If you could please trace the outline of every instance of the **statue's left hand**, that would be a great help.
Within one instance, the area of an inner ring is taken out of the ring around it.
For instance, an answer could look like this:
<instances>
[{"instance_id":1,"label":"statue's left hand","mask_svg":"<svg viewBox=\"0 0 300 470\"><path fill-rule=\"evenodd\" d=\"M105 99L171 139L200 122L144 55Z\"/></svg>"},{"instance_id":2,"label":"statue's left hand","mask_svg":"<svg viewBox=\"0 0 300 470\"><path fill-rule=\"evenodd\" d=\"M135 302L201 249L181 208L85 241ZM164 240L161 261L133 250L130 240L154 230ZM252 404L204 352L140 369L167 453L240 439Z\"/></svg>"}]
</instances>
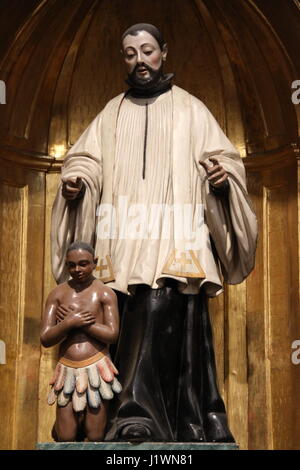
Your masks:
<instances>
[{"instance_id":1,"label":"statue's left hand","mask_svg":"<svg viewBox=\"0 0 300 470\"><path fill-rule=\"evenodd\" d=\"M228 179L228 175L226 171L224 169L219 163L217 159L213 157L209 157L209 161L213 163L213 166L209 166L206 161L199 161L199 164L203 167L206 172L208 176L208 180L211 185L217 188L219 188L223 186Z\"/></svg>"}]
</instances>

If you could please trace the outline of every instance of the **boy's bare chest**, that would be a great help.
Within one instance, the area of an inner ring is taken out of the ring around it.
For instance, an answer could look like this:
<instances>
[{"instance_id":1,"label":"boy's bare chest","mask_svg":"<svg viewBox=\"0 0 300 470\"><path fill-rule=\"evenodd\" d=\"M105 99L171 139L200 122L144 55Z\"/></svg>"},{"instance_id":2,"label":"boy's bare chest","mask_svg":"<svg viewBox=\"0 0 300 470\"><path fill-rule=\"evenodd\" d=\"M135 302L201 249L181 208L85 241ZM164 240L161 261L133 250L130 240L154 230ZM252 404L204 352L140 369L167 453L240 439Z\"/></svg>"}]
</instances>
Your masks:
<instances>
[{"instance_id":1,"label":"boy's bare chest","mask_svg":"<svg viewBox=\"0 0 300 470\"><path fill-rule=\"evenodd\" d=\"M60 297L59 302L64 305L68 307L72 307L76 311L87 311L92 313L96 315L102 313L102 307L99 294L96 290L88 289L82 292L77 292L72 289L66 289Z\"/></svg>"}]
</instances>

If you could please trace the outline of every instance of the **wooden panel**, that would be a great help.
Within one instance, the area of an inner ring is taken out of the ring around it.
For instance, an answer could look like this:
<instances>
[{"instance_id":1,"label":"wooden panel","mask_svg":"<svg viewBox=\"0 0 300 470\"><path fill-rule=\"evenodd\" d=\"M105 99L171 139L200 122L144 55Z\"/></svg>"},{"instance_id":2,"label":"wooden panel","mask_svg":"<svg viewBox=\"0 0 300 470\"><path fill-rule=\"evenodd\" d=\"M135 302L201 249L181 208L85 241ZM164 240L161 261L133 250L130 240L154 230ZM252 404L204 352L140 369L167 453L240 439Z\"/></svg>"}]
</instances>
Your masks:
<instances>
[{"instance_id":1,"label":"wooden panel","mask_svg":"<svg viewBox=\"0 0 300 470\"><path fill-rule=\"evenodd\" d=\"M267 275L268 297L267 301L268 305L268 358L270 362L271 374L272 416L272 429L275 449L286 449L290 448L293 439L291 425L293 417L293 409L292 405L293 395L292 376L291 372L292 366L290 358L291 344L290 319L293 312L290 303L290 285L291 281L290 272L291 260L288 255L289 231L286 214L287 214L288 188L284 186L266 190L267 205L266 210L266 229L268 237L268 262Z\"/></svg>"},{"instance_id":2,"label":"wooden panel","mask_svg":"<svg viewBox=\"0 0 300 470\"><path fill-rule=\"evenodd\" d=\"M228 417L230 428L235 438L241 449L247 449L248 445L248 385L247 354L246 317L246 282L235 286L227 286L225 302L226 306L227 326L226 336L227 340L225 346L228 350L228 373L225 379L225 385L227 389Z\"/></svg>"},{"instance_id":3,"label":"wooden panel","mask_svg":"<svg viewBox=\"0 0 300 470\"><path fill-rule=\"evenodd\" d=\"M219 391L221 395L225 402L227 398L226 394L226 390L224 386L225 374L225 361L224 340L225 342L224 333L224 295L220 295L217 297L209 300L209 312L211 321L213 336L213 341L215 354L217 373L218 385Z\"/></svg>"},{"instance_id":4,"label":"wooden panel","mask_svg":"<svg viewBox=\"0 0 300 470\"><path fill-rule=\"evenodd\" d=\"M27 195L27 188L18 188L4 183L0 185L0 218L1 222L0 239L1 252L0 263L0 303L1 339L6 343L6 365L0 365L1 386L0 403L1 415L0 438L0 449L16 448L17 432L16 424L17 392L17 385L20 373L23 373L20 359L24 314L24 285L26 270L24 255L24 249L26 245Z\"/></svg>"},{"instance_id":5,"label":"wooden panel","mask_svg":"<svg viewBox=\"0 0 300 470\"><path fill-rule=\"evenodd\" d=\"M262 167L257 160L257 171L250 174L250 189L254 201L260 228L255 270L247 280L247 332L249 411L249 448L291 449L297 447L298 438L294 433L297 404L294 384L300 381L300 369L292 365L290 356L292 341L297 338L299 327L299 296L298 257L294 255L298 252L297 218L296 160L291 153L273 164L267 164L268 156L262 159Z\"/></svg>"},{"instance_id":6,"label":"wooden panel","mask_svg":"<svg viewBox=\"0 0 300 470\"><path fill-rule=\"evenodd\" d=\"M235 145L239 151L241 156L245 158L246 152L244 130L241 113L240 102L235 81L234 72L234 64L230 61L227 52L226 54L225 44L218 28L218 23L215 17L202 0L194 0L206 26L208 34L210 36L216 57L218 59L219 71L221 77L223 98L226 111L226 126L223 125L223 129L227 136ZM207 106L211 106L207 101L206 95L203 99ZM231 106L226 106L228 102Z\"/></svg>"},{"instance_id":7,"label":"wooden panel","mask_svg":"<svg viewBox=\"0 0 300 470\"><path fill-rule=\"evenodd\" d=\"M47 154L47 147L49 127L51 121L52 105L57 79L59 75L66 55L72 43L73 38L93 0L75 0L71 2L62 3L55 0L43 0L37 9L27 18L19 32L17 39L13 43L8 55L1 64L1 70L8 87L8 105L3 111L3 118L1 124L2 138L8 145L17 146L42 154Z\"/></svg>"},{"instance_id":8,"label":"wooden panel","mask_svg":"<svg viewBox=\"0 0 300 470\"><path fill-rule=\"evenodd\" d=\"M276 0L276 8L274 8L274 3L263 0L247 0L256 5L277 33L289 54L293 63L297 68L298 72L300 69L300 63L299 50L298 46L300 41L300 32L299 25L300 7L299 0L293 0L289 2L285 0ZM285 21L282 20L284 15Z\"/></svg>"},{"instance_id":9,"label":"wooden panel","mask_svg":"<svg viewBox=\"0 0 300 470\"><path fill-rule=\"evenodd\" d=\"M299 146L295 151L297 158L297 176L298 174L297 183L297 197L298 227L298 238L297 242L298 246L298 282L295 286L297 290L296 294L295 309L296 313L294 316L292 323L292 330L294 333L292 338L293 342L296 339L300 339L300 321L299 308L300 302L298 301L300 293L300 287L299 283L300 277L300 239L299 241L300 233L300 151ZM300 364L293 364L293 394L294 402L293 406L294 410L293 423L293 449L300 449L300 409L299 405L300 387Z\"/></svg>"},{"instance_id":10,"label":"wooden panel","mask_svg":"<svg viewBox=\"0 0 300 470\"><path fill-rule=\"evenodd\" d=\"M47 398L49 391L49 382L52 376L57 360L58 344L57 346L50 348L41 347L41 352L39 378L39 409L38 442L47 442L52 441L51 432L55 419L56 406L49 406L47 403ZM59 174L48 174L46 178L45 232L45 261L44 278L43 301L43 306L49 293L55 287L56 284L52 275L51 266L50 239L51 214L53 202L55 197L60 178Z\"/></svg>"},{"instance_id":11,"label":"wooden panel","mask_svg":"<svg viewBox=\"0 0 300 470\"><path fill-rule=\"evenodd\" d=\"M248 376L248 449L272 449L272 443L271 398L270 391L270 368L266 345L267 335L267 329L265 311L265 269L267 261L264 255L264 247L268 245L267 234L263 227L264 213L262 178L261 173L251 173L248 177L248 188L251 194L251 198L259 223L259 233L255 267L247 281L247 342Z\"/></svg>"},{"instance_id":12,"label":"wooden panel","mask_svg":"<svg viewBox=\"0 0 300 470\"><path fill-rule=\"evenodd\" d=\"M42 304L44 235L44 175L37 172L32 172L2 161L0 183L1 198L0 202L1 218L0 234L1 246L1 283L0 287L1 297L1 336L8 346L7 364L0 366L1 393L0 412L2 419L6 420L5 424L1 425L1 435L0 445L7 449L34 449L37 436L38 385L39 371L40 349L39 331Z\"/></svg>"},{"instance_id":13,"label":"wooden panel","mask_svg":"<svg viewBox=\"0 0 300 470\"><path fill-rule=\"evenodd\" d=\"M291 344L299 335L299 297L297 211L296 160L291 151L283 155L266 155L259 159L246 159L248 170L248 187L259 223L259 234L255 269L242 285L225 287L225 293L210 303L215 342L219 383L227 406L230 427L237 441L242 449L280 449L299 448L299 438L294 429L299 430L296 391L299 390L300 368L291 363Z\"/></svg>"}]
</instances>

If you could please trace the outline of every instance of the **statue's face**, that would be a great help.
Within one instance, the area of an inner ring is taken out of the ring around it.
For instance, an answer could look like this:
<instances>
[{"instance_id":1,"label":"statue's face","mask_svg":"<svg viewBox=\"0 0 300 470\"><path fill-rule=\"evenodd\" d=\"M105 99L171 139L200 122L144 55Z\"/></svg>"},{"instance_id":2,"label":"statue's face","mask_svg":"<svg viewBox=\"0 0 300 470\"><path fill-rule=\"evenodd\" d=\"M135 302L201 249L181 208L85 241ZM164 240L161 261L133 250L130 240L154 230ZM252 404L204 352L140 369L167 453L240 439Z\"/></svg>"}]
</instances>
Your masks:
<instances>
[{"instance_id":1,"label":"statue's face","mask_svg":"<svg viewBox=\"0 0 300 470\"><path fill-rule=\"evenodd\" d=\"M74 250L68 252L66 258L66 265L70 275L75 281L79 283L83 283L91 277L92 273L96 266L95 261L91 253L87 251L82 249Z\"/></svg>"},{"instance_id":2,"label":"statue's face","mask_svg":"<svg viewBox=\"0 0 300 470\"><path fill-rule=\"evenodd\" d=\"M123 51L125 64L128 74L132 79L140 84L147 84L153 80L161 71L163 62L166 58L167 54L167 48L161 49L156 39L149 33L145 31L140 31L136 36L128 35L123 39Z\"/></svg>"}]
</instances>

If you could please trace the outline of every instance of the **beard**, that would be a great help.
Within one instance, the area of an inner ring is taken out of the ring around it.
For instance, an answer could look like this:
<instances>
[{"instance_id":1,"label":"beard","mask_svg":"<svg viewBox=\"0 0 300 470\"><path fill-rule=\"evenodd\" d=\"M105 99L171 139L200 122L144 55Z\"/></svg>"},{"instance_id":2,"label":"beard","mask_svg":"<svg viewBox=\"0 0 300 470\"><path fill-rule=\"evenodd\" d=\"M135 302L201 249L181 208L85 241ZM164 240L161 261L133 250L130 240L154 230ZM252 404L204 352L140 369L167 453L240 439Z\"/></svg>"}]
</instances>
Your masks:
<instances>
[{"instance_id":1,"label":"beard","mask_svg":"<svg viewBox=\"0 0 300 470\"><path fill-rule=\"evenodd\" d=\"M149 89L157 85L160 81L163 75L163 70L162 64L159 69L155 70L153 69L148 65L144 63L140 63L142 64L137 64L134 69L129 75L128 73L128 81L133 87L141 89ZM147 69L149 72L150 76L147 78L139 77L137 74L137 70L139 67L143 67Z\"/></svg>"}]
</instances>

